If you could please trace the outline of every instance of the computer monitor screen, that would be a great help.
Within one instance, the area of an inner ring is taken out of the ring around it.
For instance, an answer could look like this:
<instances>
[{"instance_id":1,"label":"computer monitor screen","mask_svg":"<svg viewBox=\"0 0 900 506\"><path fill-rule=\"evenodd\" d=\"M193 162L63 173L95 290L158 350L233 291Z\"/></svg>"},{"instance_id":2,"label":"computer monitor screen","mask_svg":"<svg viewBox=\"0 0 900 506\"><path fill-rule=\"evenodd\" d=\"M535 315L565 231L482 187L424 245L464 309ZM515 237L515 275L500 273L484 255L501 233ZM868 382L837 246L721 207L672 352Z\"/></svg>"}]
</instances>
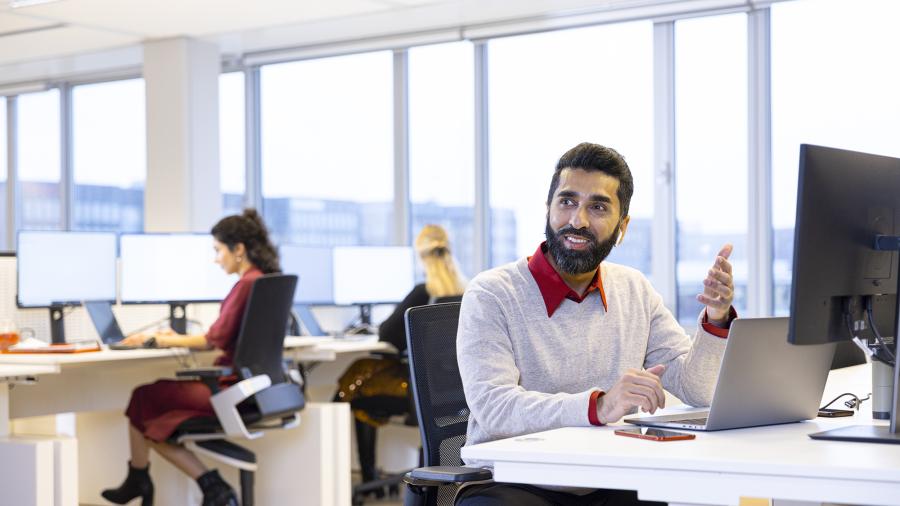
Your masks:
<instances>
[{"instance_id":1,"label":"computer monitor screen","mask_svg":"<svg viewBox=\"0 0 900 506\"><path fill-rule=\"evenodd\" d=\"M339 305L352 304L395 303L401 301L414 286L414 259L412 247L336 247L333 251L333 267L334 303Z\"/></svg>"},{"instance_id":2,"label":"computer monitor screen","mask_svg":"<svg viewBox=\"0 0 900 506\"><path fill-rule=\"evenodd\" d=\"M19 307L47 307L64 304L78 304L85 300L97 300L114 301L116 297L116 235L111 233L36 231L23 231L18 234L17 247L17 303Z\"/></svg>"},{"instance_id":3,"label":"computer monitor screen","mask_svg":"<svg viewBox=\"0 0 900 506\"><path fill-rule=\"evenodd\" d=\"M872 337L867 308L870 301L876 327L883 336L894 335L898 266L898 251L878 251L874 249L876 234L900 236L900 159L810 145L801 145L800 156L797 209L794 244L789 339L793 344L811 344L850 340L855 334L862 338Z\"/></svg>"},{"instance_id":4,"label":"computer monitor screen","mask_svg":"<svg viewBox=\"0 0 900 506\"><path fill-rule=\"evenodd\" d=\"M279 247L279 252L282 270L286 274L296 274L299 278L294 297L295 304L332 304L334 300L332 280L332 247L308 247L292 245L283 245Z\"/></svg>"},{"instance_id":5,"label":"computer monitor screen","mask_svg":"<svg viewBox=\"0 0 900 506\"><path fill-rule=\"evenodd\" d=\"M216 263L212 237L207 234L123 234L120 238L121 272L121 301L127 303L206 302L217 302L223 299L237 280L236 276L226 274Z\"/></svg>"}]
</instances>

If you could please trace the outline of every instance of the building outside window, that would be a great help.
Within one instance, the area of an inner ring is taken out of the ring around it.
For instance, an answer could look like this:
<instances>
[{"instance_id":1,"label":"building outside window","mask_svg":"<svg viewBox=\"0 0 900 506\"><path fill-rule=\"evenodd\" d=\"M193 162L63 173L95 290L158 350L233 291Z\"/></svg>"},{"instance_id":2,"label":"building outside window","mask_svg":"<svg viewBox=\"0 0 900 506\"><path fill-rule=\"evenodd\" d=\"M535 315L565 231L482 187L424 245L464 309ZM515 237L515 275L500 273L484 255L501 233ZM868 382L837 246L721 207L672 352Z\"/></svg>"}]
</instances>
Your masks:
<instances>
[{"instance_id":1,"label":"building outside window","mask_svg":"<svg viewBox=\"0 0 900 506\"><path fill-rule=\"evenodd\" d=\"M423 226L430 223L442 225L448 232L454 254L464 274L470 277L475 274L474 241L474 114L473 47L470 42L458 42L409 49L409 107L411 228L410 236L414 239Z\"/></svg>"},{"instance_id":2,"label":"building outside window","mask_svg":"<svg viewBox=\"0 0 900 506\"><path fill-rule=\"evenodd\" d=\"M239 214L244 206L244 196L246 183L245 136L245 85L243 72L232 72L219 75L219 138L220 184L223 200L223 215Z\"/></svg>"},{"instance_id":3,"label":"building outside window","mask_svg":"<svg viewBox=\"0 0 900 506\"><path fill-rule=\"evenodd\" d=\"M7 146L7 99L4 97L0 97L0 250L12 250L12 245L7 244L7 188L8 174L7 159L8 155Z\"/></svg>"},{"instance_id":4,"label":"building outside window","mask_svg":"<svg viewBox=\"0 0 900 506\"><path fill-rule=\"evenodd\" d=\"M734 306L740 314L746 311L747 277L748 178L747 18L744 13L680 20L675 24L676 188L677 246L677 316L682 325L694 326L703 305L695 297L703 291L703 282L721 246L728 241L735 246L730 260L734 268L735 293Z\"/></svg>"},{"instance_id":5,"label":"building outside window","mask_svg":"<svg viewBox=\"0 0 900 506\"><path fill-rule=\"evenodd\" d=\"M895 28L900 15L900 3L889 0L861 0L851 3L833 0L799 1L776 3L771 6L772 62L772 179L774 255L774 303L776 315L788 315L792 274L793 238L796 203L799 149L801 143L821 145L896 157L900 157L900 67L895 64L900 58L900 32Z\"/></svg>"},{"instance_id":6,"label":"building outside window","mask_svg":"<svg viewBox=\"0 0 900 506\"><path fill-rule=\"evenodd\" d=\"M18 96L16 122L18 188L20 196L20 227L24 229L39 230L57 230L62 228L61 189L61 171L60 99L59 90L52 89L42 92L23 94Z\"/></svg>"},{"instance_id":7,"label":"building outside window","mask_svg":"<svg viewBox=\"0 0 900 506\"><path fill-rule=\"evenodd\" d=\"M355 55L269 65L260 68L261 96L261 141L263 212L275 240L280 243L329 246L346 245L393 245L393 123L392 52L383 51Z\"/></svg>"},{"instance_id":8,"label":"building outside window","mask_svg":"<svg viewBox=\"0 0 900 506\"><path fill-rule=\"evenodd\" d=\"M72 229L77 230L139 232L144 230L144 189L146 177L146 141L145 94L143 78L75 86L72 90L72 132L74 193L72 207Z\"/></svg>"},{"instance_id":9,"label":"building outside window","mask_svg":"<svg viewBox=\"0 0 900 506\"><path fill-rule=\"evenodd\" d=\"M629 212L631 219L623 244L613 250L609 261L631 265L651 275L651 225L653 209L653 35L651 22L632 22L491 40L488 44L488 60L490 141L491 265L496 266L532 254L544 237L547 192L556 162L565 151L584 141L612 147L624 156L634 174L635 190Z\"/></svg>"}]
</instances>

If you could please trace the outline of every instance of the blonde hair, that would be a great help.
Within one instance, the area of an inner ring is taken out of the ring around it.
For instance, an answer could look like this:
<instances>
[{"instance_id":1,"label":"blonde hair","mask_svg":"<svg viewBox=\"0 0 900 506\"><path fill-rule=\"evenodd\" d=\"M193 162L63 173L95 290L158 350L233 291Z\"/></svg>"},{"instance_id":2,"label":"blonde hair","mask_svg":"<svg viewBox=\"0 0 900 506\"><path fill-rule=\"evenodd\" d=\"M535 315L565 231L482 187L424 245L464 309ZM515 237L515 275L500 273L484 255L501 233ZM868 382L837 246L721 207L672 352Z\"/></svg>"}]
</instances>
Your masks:
<instances>
[{"instance_id":1,"label":"blonde hair","mask_svg":"<svg viewBox=\"0 0 900 506\"><path fill-rule=\"evenodd\" d=\"M426 289L430 296L436 298L462 295L465 289L466 281L460 273L449 247L449 239L446 231L439 225L430 224L423 227L415 242L415 248L422 261L425 273Z\"/></svg>"}]
</instances>

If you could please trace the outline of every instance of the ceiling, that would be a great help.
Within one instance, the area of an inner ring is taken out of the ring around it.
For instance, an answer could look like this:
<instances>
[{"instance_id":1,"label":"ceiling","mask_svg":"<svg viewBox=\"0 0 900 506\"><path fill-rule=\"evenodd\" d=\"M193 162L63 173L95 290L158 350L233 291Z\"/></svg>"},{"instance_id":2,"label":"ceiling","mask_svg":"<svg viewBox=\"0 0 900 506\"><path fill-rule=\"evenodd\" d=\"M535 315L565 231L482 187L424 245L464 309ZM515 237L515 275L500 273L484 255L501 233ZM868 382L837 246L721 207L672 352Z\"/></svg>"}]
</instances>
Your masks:
<instances>
[{"instance_id":1,"label":"ceiling","mask_svg":"<svg viewBox=\"0 0 900 506\"><path fill-rule=\"evenodd\" d=\"M359 43L369 48L368 41L400 38L412 45L457 39L465 27L467 35L477 38L479 29L495 30L497 26L513 26L517 23L537 23L536 29L551 29L559 19L593 13L611 13L624 19L677 10L704 9L740 6L776 0L250 0L38 0L0 0L0 85L8 86L82 76L100 75L120 69L138 68L142 61L142 42L183 36L207 41L216 45L227 62L238 62L247 57L274 58L281 50L295 48L330 51L342 44Z\"/></svg>"},{"instance_id":2,"label":"ceiling","mask_svg":"<svg viewBox=\"0 0 900 506\"><path fill-rule=\"evenodd\" d=\"M454 3L448 0L252 0L190 0L170 1L148 0L60 0L13 7L16 0L0 0L0 65L134 45L146 40L183 36L206 38L282 26L299 25L343 18L404 11L423 6Z\"/></svg>"}]
</instances>

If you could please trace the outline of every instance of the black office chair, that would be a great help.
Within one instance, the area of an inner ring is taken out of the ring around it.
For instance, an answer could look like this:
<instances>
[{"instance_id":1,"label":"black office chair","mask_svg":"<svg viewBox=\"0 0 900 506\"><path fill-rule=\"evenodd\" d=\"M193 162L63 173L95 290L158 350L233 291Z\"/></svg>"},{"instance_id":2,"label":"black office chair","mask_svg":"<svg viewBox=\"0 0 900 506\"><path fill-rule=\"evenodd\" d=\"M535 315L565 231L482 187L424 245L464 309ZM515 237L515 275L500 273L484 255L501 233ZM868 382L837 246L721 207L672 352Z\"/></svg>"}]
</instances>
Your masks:
<instances>
[{"instance_id":1,"label":"black office chair","mask_svg":"<svg viewBox=\"0 0 900 506\"><path fill-rule=\"evenodd\" d=\"M459 317L460 303L453 302L411 308L406 313L407 339L413 391L423 447L424 467L413 470L404 477L407 488L404 504L408 506L452 505L459 485L468 482L491 480L492 472L486 469L462 466L460 451L465 442L469 411L465 398L457 361L455 344Z\"/></svg>"},{"instance_id":2,"label":"black office chair","mask_svg":"<svg viewBox=\"0 0 900 506\"><path fill-rule=\"evenodd\" d=\"M263 435L262 430L294 428L299 424L299 412L305 406L305 398L299 385L290 381L282 360L285 329L298 277L294 275L271 274L262 276L254 282L247 304L236 345L233 367L220 367L178 371L177 377L200 379L205 382L213 392L211 400L216 416L194 418L181 423L169 441L225 464L238 468L240 472L241 505L253 506L253 477L257 467L255 454L249 450L226 440L232 438L255 439ZM220 378L232 375L237 378L238 383L222 389L218 386Z\"/></svg>"},{"instance_id":3,"label":"black office chair","mask_svg":"<svg viewBox=\"0 0 900 506\"><path fill-rule=\"evenodd\" d=\"M390 418L398 416L404 416L404 425L411 427L417 426L415 405L410 388L410 394L406 400L388 396L373 396L357 399L351 402L351 409L361 409L366 411L376 418ZM363 504L365 495L374 492L378 498L385 496L384 492L386 488L392 495L398 492L399 486L408 470L401 472L383 475L378 475L353 487L352 496L352 505L357 506ZM361 466L375 468L376 439L377 429L361 422L356 422L357 444ZM398 353L381 351L372 353L373 357L398 359L401 363L408 364L408 351L404 350ZM461 302L463 295L439 297L432 300L428 304L434 304L452 302Z\"/></svg>"}]
</instances>

